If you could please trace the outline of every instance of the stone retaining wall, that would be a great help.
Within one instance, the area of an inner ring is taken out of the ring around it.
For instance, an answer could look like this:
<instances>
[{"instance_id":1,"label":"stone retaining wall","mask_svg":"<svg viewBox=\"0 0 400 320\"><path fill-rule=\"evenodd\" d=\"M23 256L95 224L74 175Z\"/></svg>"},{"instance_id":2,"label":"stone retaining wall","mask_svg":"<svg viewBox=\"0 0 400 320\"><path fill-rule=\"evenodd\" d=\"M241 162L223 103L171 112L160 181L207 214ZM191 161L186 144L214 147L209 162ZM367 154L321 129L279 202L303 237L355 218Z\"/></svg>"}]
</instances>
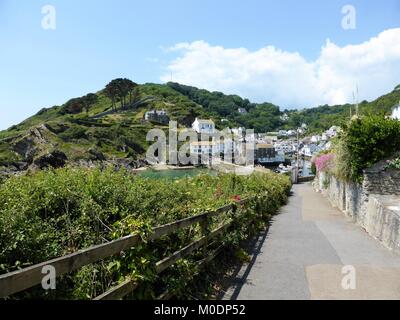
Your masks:
<instances>
[{"instance_id":1,"label":"stone retaining wall","mask_svg":"<svg viewBox=\"0 0 400 320\"><path fill-rule=\"evenodd\" d=\"M371 194L392 195L400 195L400 170L391 169L386 167L387 165L386 161L381 161L376 164L370 168L364 171L364 179L363 186L366 191Z\"/></svg>"},{"instance_id":2,"label":"stone retaining wall","mask_svg":"<svg viewBox=\"0 0 400 320\"><path fill-rule=\"evenodd\" d=\"M330 201L333 205L339 209L354 222L362 227L372 236L378 240L390 249L400 253L400 172L393 170L384 170L375 166L369 170L365 171L363 183L359 184L340 181L336 177L328 175L324 173L319 173L316 178L314 184L315 189L322 192Z\"/></svg>"},{"instance_id":3,"label":"stone retaining wall","mask_svg":"<svg viewBox=\"0 0 400 320\"><path fill-rule=\"evenodd\" d=\"M388 196L384 195L371 195L366 208L365 221L365 228L368 233L381 242L387 247L400 253L400 212L399 197Z\"/></svg>"}]
</instances>

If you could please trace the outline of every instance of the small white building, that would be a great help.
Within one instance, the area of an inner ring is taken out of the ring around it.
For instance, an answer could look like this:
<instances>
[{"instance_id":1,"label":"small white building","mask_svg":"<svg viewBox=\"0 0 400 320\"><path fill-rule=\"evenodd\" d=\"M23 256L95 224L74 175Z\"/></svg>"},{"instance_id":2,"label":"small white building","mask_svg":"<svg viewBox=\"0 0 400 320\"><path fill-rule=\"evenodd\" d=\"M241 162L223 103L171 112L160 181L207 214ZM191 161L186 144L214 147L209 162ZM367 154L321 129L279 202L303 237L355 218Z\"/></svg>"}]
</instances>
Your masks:
<instances>
[{"instance_id":1,"label":"small white building","mask_svg":"<svg viewBox=\"0 0 400 320\"><path fill-rule=\"evenodd\" d=\"M396 106L395 106L392 112L391 118L394 119L400 120L400 104Z\"/></svg>"},{"instance_id":2,"label":"small white building","mask_svg":"<svg viewBox=\"0 0 400 320\"><path fill-rule=\"evenodd\" d=\"M284 122L287 122L289 119L289 117L287 113L284 113L284 114L280 116L280 120Z\"/></svg>"},{"instance_id":3,"label":"small white building","mask_svg":"<svg viewBox=\"0 0 400 320\"><path fill-rule=\"evenodd\" d=\"M321 139L321 137L317 135L313 135L315 136L312 136L310 141L313 143L316 143L320 141Z\"/></svg>"},{"instance_id":4,"label":"small white building","mask_svg":"<svg viewBox=\"0 0 400 320\"><path fill-rule=\"evenodd\" d=\"M213 121L211 120L200 119L196 118L192 125L192 129L198 133L202 134L214 134L215 130L215 125Z\"/></svg>"},{"instance_id":5,"label":"small white building","mask_svg":"<svg viewBox=\"0 0 400 320\"><path fill-rule=\"evenodd\" d=\"M162 123L168 123L169 119L167 112L164 110L153 110L146 112L144 118L147 121L154 121Z\"/></svg>"},{"instance_id":6,"label":"small white building","mask_svg":"<svg viewBox=\"0 0 400 320\"><path fill-rule=\"evenodd\" d=\"M339 130L339 127L336 126L332 126L330 129L325 132L326 136L330 138L336 136Z\"/></svg>"},{"instance_id":7,"label":"small white building","mask_svg":"<svg viewBox=\"0 0 400 320\"><path fill-rule=\"evenodd\" d=\"M248 113L246 109L244 108L238 108L238 113L243 114L247 114Z\"/></svg>"},{"instance_id":8,"label":"small white building","mask_svg":"<svg viewBox=\"0 0 400 320\"><path fill-rule=\"evenodd\" d=\"M300 151L300 154L308 157L312 157L314 154L319 152L320 151L321 151L319 147L315 144L307 144L309 145L305 145Z\"/></svg>"},{"instance_id":9,"label":"small white building","mask_svg":"<svg viewBox=\"0 0 400 320\"><path fill-rule=\"evenodd\" d=\"M285 130L279 130L278 135L281 136L287 136L288 134L289 133Z\"/></svg>"}]
</instances>

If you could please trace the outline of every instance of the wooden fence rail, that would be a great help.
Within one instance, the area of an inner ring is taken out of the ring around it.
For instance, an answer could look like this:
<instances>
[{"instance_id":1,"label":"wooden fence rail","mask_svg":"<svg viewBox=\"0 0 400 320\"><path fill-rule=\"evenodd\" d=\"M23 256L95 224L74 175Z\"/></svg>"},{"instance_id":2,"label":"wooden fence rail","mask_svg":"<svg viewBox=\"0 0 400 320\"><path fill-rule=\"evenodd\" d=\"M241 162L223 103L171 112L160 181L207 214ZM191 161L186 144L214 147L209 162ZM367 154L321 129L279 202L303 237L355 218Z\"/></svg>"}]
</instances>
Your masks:
<instances>
[{"instance_id":1,"label":"wooden fence rail","mask_svg":"<svg viewBox=\"0 0 400 320\"><path fill-rule=\"evenodd\" d=\"M86 265L91 264L120 253L133 247L142 241L140 235L131 235L106 243L90 247L65 256L54 259L3 275L0 275L0 298L6 297L30 288L41 283L44 276L42 272L44 266L51 266L55 268L57 277L76 270ZM230 204L215 210L177 221L158 227L154 228L148 238L149 241L154 241L178 231L185 229L198 223L202 226L202 237L167 257L156 263L156 269L157 273L161 273L180 259L190 255L193 251L206 246L209 241L215 238L231 226L231 221L226 223L207 234L206 235L205 228L210 218L231 210L235 209L237 205L242 205L249 202L249 199L244 199L235 204ZM139 284L128 277L127 279L94 299L95 300L111 300L120 299L136 289ZM203 265L213 259L222 249L218 249L202 260Z\"/></svg>"}]
</instances>

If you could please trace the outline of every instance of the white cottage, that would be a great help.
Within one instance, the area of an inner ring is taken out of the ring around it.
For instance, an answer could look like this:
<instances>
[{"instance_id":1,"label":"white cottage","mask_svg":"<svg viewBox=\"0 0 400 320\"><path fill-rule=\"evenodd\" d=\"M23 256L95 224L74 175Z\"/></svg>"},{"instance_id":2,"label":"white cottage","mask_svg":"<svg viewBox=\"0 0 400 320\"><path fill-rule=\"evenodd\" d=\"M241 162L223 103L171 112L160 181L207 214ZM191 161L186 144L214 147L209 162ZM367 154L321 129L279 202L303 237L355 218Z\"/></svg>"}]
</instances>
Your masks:
<instances>
[{"instance_id":1,"label":"white cottage","mask_svg":"<svg viewBox=\"0 0 400 320\"><path fill-rule=\"evenodd\" d=\"M246 129L243 127L237 127L239 128L234 128L231 130L232 134L241 138L244 137L245 133L246 133Z\"/></svg>"},{"instance_id":2,"label":"white cottage","mask_svg":"<svg viewBox=\"0 0 400 320\"><path fill-rule=\"evenodd\" d=\"M192 125L192 129L198 133L203 134L214 134L215 130L215 125L213 121L212 120L208 120L200 119L196 118Z\"/></svg>"}]
</instances>

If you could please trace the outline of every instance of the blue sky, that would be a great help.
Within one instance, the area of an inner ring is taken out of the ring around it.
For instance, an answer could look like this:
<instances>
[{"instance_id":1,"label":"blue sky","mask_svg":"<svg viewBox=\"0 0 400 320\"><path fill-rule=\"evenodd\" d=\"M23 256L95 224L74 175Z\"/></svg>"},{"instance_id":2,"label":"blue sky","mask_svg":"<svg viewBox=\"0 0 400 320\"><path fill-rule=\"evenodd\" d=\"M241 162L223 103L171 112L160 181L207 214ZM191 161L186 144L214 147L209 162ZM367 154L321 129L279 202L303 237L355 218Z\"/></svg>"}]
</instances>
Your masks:
<instances>
[{"instance_id":1,"label":"blue sky","mask_svg":"<svg viewBox=\"0 0 400 320\"><path fill-rule=\"evenodd\" d=\"M187 82L210 89L242 94L256 101L264 100L290 107L302 107L346 97L349 93L339 89L322 96L302 97L293 86L293 99L285 99L276 87L269 86L270 90L252 85L253 79L269 78L268 70L253 78L254 73L241 66L240 73L252 72L246 83L228 81L229 70L222 70L221 78L213 77L212 69L200 79L191 76L202 64L194 58L207 54L220 72L224 66L217 64L217 59L230 59L229 48L247 50L234 56L245 61L249 58L254 61L260 56L271 60L279 53L278 61L295 61L281 58L287 53L293 58L296 52L304 60L299 72L283 78L281 88L287 82L301 81L302 70L315 67L328 38L339 49L351 44L358 45L368 41L385 30L398 28L400 20L400 0L372 1L339 0L321 1L306 0L302 1L286 0L275 1L249 0L245 1L229 0L169 0L126 1L122 0L58 0L36 1L0 0L0 129L4 129L35 113L41 108L63 103L70 98L101 89L110 80L116 77L128 77L139 83L150 82L162 82L172 72L173 80ZM342 7L349 3L356 8L357 26L355 30L345 30L341 27ZM53 5L56 10L56 30L44 30L41 26L43 15L40 11L44 5ZM393 75L375 94L397 84L397 77ZM393 64L388 69L398 68L397 51L391 50ZM186 43L183 49L166 50L180 43ZM275 49L266 53L258 50L271 46ZM382 42L387 43L396 34L390 34ZM200 40L203 45L192 45ZM326 85L336 82L329 80ZM290 95L290 85L286 91Z\"/></svg>"}]
</instances>

